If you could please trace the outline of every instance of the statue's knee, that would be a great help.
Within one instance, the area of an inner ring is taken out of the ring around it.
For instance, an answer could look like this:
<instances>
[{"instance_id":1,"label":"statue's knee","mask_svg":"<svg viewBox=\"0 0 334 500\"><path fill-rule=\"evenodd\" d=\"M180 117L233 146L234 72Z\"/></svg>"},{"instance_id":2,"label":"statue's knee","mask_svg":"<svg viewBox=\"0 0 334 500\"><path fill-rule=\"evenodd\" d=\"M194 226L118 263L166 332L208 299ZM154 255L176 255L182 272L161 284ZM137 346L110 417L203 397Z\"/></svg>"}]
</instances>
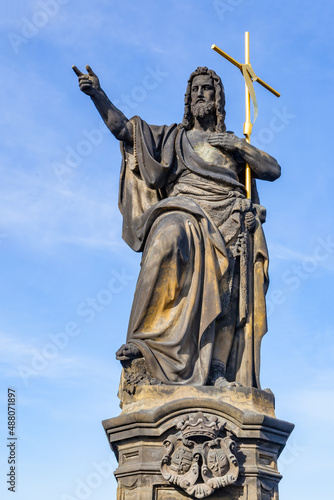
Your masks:
<instances>
[{"instance_id":1,"label":"statue's knee","mask_svg":"<svg viewBox=\"0 0 334 500\"><path fill-rule=\"evenodd\" d=\"M154 245L159 245L164 252L165 253L176 252L185 246L188 246L188 238L185 226L187 222L187 218L182 214L179 215L171 214L162 218L158 222L156 229L156 236L155 240Z\"/></svg>"}]
</instances>

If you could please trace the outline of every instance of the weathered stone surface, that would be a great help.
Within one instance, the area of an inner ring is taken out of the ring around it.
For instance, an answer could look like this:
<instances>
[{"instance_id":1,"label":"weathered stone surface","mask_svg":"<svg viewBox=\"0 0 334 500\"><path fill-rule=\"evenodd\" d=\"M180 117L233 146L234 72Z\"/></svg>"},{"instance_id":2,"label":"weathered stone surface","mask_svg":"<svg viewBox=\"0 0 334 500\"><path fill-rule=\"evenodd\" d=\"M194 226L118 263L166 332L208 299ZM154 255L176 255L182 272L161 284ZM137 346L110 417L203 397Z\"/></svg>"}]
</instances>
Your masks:
<instances>
[{"instance_id":1,"label":"weathered stone surface","mask_svg":"<svg viewBox=\"0 0 334 500\"><path fill-rule=\"evenodd\" d=\"M159 380L153 377L150 371L144 358L140 357L139 359L135 359L128 361L123 362L123 368L120 386L120 391L121 399L124 398L127 400L132 400L132 396L134 395L138 388L142 386L157 385L162 384Z\"/></svg>"},{"instance_id":2,"label":"weathered stone surface","mask_svg":"<svg viewBox=\"0 0 334 500\"><path fill-rule=\"evenodd\" d=\"M138 388L134 397L135 401L124 404L121 415L103 422L110 444L118 459L119 465L115 473L118 483L118 500L128 500L206 498L205 490L202 497L187 493L180 485L170 484L168 479L164 478L163 461L166 456L166 445L172 441L179 444L174 449L184 448L185 450L175 456L174 474L182 479L182 470L186 470L179 456L188 456L188 465L194 454L185 452L191 450L199 450L199 475L195 485L206 484L203 474L207 465L208 450L215 439L229 439L235 443L235 455L237 466L232 466L223 456L228 448L221 447L220 440L210 449L219 450L221 461L221 469L210 477L223 477L229 470L237 477L235 483L224 486L225 481L207 497L211 499L242 500L278 500L278 484L281 478L277 468L277 460L293 428L292 424L276 419L274 415L274 399L271 393L250 388L230 387L224 389L217 395L218 389L209 387L184 388L159 385ZM204 422L211 422L215 428L211 435L200 429L196 439L193 429L187 429L187 421L193 422L193 428L202 413ZM182 444L182 439L195 442L196 446ZM216 457L214 452L210 457L212 467ZM170 468L172 452L167 460Z\"/></svg>"},{"instance_id":3,"label":"weathered stone surface","mask_svg":"<svg viewBox=\"0 0 334 500\"><path fill-rule=\"evenodd\" d=\"M122 401L122 413L130 413L142 410L149 410L157 408L157 401L161 405L172 402L177 404L185 399L199 399L207 398L215 404L220 401L245 411L247 410L261 413L268 416L275 417L275 413L274 409L275 405L273 393L269 390L262 391L251 387L235 387L231 386L223 388L204 386L178 386L160 385L152 386L144 385L136 388L135 393L131 396L125 391L119 394Z\"/></svg>"}]
</instances>

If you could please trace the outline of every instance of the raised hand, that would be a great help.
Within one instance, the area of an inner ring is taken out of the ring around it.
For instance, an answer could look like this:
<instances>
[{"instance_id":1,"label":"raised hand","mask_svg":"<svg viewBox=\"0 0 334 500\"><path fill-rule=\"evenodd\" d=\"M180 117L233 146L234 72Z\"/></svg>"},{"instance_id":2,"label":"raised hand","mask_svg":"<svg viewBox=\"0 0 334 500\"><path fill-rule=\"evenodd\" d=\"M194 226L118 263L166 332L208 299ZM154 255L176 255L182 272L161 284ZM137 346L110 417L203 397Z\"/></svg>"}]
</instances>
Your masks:
<instances>
[{"instance_id":1,"label":"raised hand","mask_svg":"<svg viewBox=\"0 0 334 500\"><path fill-rule=\"evenodd\" d=\"M94 104L106 125L113 135L119 140L131 145L133 144L133 125L127 118L109 99L105 92L101 89L98 77L93 71L90 66L86 65L87 74L83 74L76 66L72 66L73 70L78 77L80 90L91 97Z\"/></svg>"},{"instance_id":2,"label":"raised hand","mask_svg":"<svg viewBox=\"0 0 334 500\"><path fill-rule=\"evenodd\" d=\"M100 88L99 80L97 76L93 71L89 65L86 65L87 74L83 74L76 66L72 66L73 70L78 77L80 90L86 94L91 96L95 95Z\"/></svg>"},{"instance_id":3,"label":"raised hand","mask_svg":"<svg viewBox=\"0 0 334 500\"><path fill-rule=\"evenodd\" d=\"M221 148L227 151L233 151L237 149L242 149L243 141L236 136L232 133L228 133L215 133L210 136L208 141L210 145Z\"/></svg>"}]
</instances>

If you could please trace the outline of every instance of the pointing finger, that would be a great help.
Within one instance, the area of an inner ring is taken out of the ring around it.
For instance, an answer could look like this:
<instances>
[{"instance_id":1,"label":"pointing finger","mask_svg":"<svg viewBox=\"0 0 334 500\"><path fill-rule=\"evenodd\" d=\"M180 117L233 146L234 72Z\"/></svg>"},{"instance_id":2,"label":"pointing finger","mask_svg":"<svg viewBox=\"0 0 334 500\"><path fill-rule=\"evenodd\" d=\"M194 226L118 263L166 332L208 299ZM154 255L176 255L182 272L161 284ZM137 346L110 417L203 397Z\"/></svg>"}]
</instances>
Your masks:
<instances>
[{"instance_id":1,"label":"pointing finger","mask_svg":"<svg viewBox=\"0 0 334 500\"><path fill-rule=\"evenodd\" d=\"M89 65L86 65L86 69L89 75L92 76L96 76L96 75L93 71Z\"/></svg>"},{"instance_id":2,"label":"pointing finger","mask_svg":"<svg viewBox=\"0 0 334 500\"><path fill-rule=\"evenodd\" d=\"M83 73L74 65L73 64L72 68L75 73L78 77L83 75Z\"/></svg>"}]
</instances>

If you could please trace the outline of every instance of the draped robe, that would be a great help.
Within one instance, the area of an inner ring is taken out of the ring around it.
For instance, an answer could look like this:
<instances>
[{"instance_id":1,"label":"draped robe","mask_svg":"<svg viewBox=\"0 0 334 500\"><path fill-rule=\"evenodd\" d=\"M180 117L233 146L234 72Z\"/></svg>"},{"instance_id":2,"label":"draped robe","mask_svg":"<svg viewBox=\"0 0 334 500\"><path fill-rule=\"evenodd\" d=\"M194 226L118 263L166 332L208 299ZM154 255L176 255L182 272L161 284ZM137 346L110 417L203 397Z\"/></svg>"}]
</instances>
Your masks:
<instances>
[{"instance_id":1,"label":"draped robe","mask_svg":"<svg viewBox=\"0 0 334 500\"><path fill-rule=\"evenodd\" d=\"M206 385L208 378L219 324L233 311L233 342L227 365L227 379L245 384L246 357L243 327L249 310L254 304L253 385L259 387L260 342L266 331L265 295L268 285L268 254L260 220L251 201L246 199L243 186L234 172L215 161L207 162L194 151L184 129L176 125L158 127L149 125L137 117L133 117L134 141L133 149L121 142L123 160L121 169L119 206L123 217L123 238L133 250L143 252L142 261L129 323L127 342L135 344L141 352L153 376L165 384ZM250 236L245 223L246 212L255 213L255 228L252 234L253 251L249 255ZM248 256L252 254L253 284L250 291L248 284Z\"/></svg>"}]
</instances>

